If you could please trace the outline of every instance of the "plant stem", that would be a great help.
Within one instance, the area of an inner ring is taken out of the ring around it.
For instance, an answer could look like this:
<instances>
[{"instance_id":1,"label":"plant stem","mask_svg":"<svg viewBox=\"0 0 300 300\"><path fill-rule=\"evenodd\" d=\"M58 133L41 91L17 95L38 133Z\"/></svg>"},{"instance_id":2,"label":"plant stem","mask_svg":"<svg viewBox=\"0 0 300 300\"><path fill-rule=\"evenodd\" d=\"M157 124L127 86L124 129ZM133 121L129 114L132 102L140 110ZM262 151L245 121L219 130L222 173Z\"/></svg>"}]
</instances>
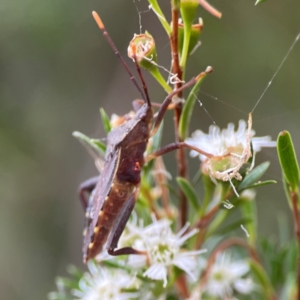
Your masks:
<instances>
[{"instance_id":1,"label":"plant stem","mask_svg":"<svg viewBox=\"0 0 300 300\"><path fill-rule=\"evenodd\" d=\"M292 204L294 220L295 232L298 245L298 249L297 268L297 295L296 299L300 300L300 221L299 217L298 206L299 196L297 192L293 191L290 195L291 195Z\"/></svg>"},{"instance_id":2,"label":"plant stem","mask_svg":"<svg viewBox=\"0 0 300 300\"><path fill-rule=\"evenodd\" d=\"M173 1L171 0L172 6L172 32L170 36L170 40L172 59L172 72L177 75L178 80L175 82L174 87L176 90L182 86L182 71L180 67L179 61L178 44L178 28L179 8L173 5ZM178 174L180 177L187 178L187 165L185 155L185 151L182 147L176 152L176 157L178 169ZM180 223L182 228L187 221L188 203L186 197L180 189ZM182 104L178 103L175 108L174 117L175 137L177 142L181 142L179 134L179 123L182 110ZM182 98L182 92L178 93L178 97Z\"/></svg>"},{"instance_id":3,"label":"plant stem","mask_svg":"<svg viewBox=\"0 0 300 300\"><path fill-rule=\"evenodd\" d=\"M179 89L182 85L182 71L179 64L178 41L178 22L179 16L180 0L178 1L171 0L172 18L172 32L170 36L171 53L172 59L172 72L177 75L177 79L174 85L174 89ZM177 168L179 176L185 178L187 177L187 170L185 154L185 150L181 146L178 151L176 151ZM186 224L187 220L188 206L188 202L185 195L180 188L180 224L181 228ZM182 104L178 103L175 108L174 113L174 120L175 138L177 142L181 142L179 134L179 126L180 118L182 110ZM186 279L186 276L181 276L176 282L179 286L181 291L188 291ZM182 92L180 92L176 95L181 98L182 96Z\"/></svg>"}]
</instances>

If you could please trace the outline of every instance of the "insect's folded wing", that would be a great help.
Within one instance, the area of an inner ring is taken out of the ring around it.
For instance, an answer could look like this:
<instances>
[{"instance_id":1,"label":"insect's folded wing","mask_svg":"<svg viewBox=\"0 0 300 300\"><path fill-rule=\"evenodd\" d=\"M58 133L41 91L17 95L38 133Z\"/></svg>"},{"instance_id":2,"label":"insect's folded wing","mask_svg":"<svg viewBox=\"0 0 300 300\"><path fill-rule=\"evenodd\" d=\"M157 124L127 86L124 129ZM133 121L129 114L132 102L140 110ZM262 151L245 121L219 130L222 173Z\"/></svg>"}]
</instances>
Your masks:
<instances>
[{"instance_id":1,"label":"insect's folded wing","mask_svg":"<svg viewBox=\"0 0 300 300\"><path fill-rule=\"evenodd\" d=\"M120 149L118 149L113 152L109 154L103 168L103 170L100 176L99 181L95 189L91 195L86 213L86 221L85 225L86 233L84 236L84 246L83 244L84 251L88 249L89 244L94 233L94 229L97 223L99 214L103 206L105 199L108 195L111 188L112 182L116 172L118 164L119 156Z\"/></svg>"}]
</instances>

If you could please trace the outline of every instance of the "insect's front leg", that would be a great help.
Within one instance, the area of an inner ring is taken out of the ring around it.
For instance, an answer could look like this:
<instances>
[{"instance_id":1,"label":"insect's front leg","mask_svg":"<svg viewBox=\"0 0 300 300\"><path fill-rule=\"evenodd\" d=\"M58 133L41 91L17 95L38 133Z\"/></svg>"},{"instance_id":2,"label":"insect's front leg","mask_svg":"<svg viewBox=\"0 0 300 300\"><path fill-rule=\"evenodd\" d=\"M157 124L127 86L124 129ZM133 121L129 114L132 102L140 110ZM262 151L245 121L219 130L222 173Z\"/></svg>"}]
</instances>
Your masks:
<instances>
[{"instance_id":1,"label":"insect's front leg","mask_svg":"<svg viewBox=\"0 0 300 300\"><path fill-rule=\"evenodd\" d=\"M207 67L207 69L196 77L193 78L189 81L184 84L179 88L177 89L172 91L164 100L161 105L151 133L151 136L155 135L163 119L165 113L172 101L173 97L185 89L193 85L197 82L203 80L207 74L212 72L212 68L211 67Z\"/></svg>"},{"instance_id":2,"label":"insect's front leg","mask_svg":"<svg viewBox=\"0 0 300 300\"><path fill-rule=\"evenodd\" d=\"M96 185L99 180L99 176L95 177L93 177L81 183L78 189L78 193L80 198L80 200L85 211L86 211L88 204L88 198L86 197L86 193L87 193L91 194L94 189Z\"/></svg>"},{"instance_id":3,"label":"insect's front leg","mask_svg":"<svg viewBox=\"0 0 300 300\"><path fill-rule=\"evenodd\" d=\"M148 162L155 158L167 153L178 149L183 147L188 148L197 152L209 158L215 156L202 150L198 148L188 144L184 142L175 142L161 148L158 150L150 154L146 157L146 162Z\"/></svg>"}]
</instances>

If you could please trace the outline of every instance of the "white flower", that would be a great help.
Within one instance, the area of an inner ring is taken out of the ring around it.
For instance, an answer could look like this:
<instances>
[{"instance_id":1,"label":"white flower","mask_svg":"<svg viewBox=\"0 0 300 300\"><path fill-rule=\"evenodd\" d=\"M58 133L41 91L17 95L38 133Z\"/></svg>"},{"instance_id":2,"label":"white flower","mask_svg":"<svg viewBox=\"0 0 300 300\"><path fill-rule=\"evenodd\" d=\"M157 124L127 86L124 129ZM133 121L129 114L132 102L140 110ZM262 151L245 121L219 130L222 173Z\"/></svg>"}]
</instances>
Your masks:
<instances>
[{"instance_id":1,"label":"white flower","mask_svg":"<svg viewBox=\"0 0 300 300\"><path fill-rule=\"evenodd\" d=\"M202 167L203 171L215 178L227 181L233 178L240 180L242 179L241 175L238 172L242 165L246 163L251 156L251 149L250 145L252 141L253 150L255 153L260 151L262 147L276 147L276 142L271 140L270 136L260 137L254 137L255 133L252 129L252 119L251 114L249 114L248 127L246 121L240 120L237 131L234 130L234 124L229 123L227 128L221 131L219 127L215 125L210 126L208 135L204 133L200 130L198 130L193 133L191 138L187 138L185 142L202 150L212 155L212 157L207 157L195 151L191 151L191 156L194 157L199 155L201 161L203 162Z\"/></svg>"},{"instance_id":2,"label":"white flower","mask_svg":"<svg viewBox=\"0 0 300 300\"><path fill-rule=\"evenodd\" d=\"M121 237L120 242L123 246L125 241L133 240L132 247L138 250L147 252L148 256L148 261L146 256L138 255L130 255L129 257L128 264L135 267L139 267L146 266L147 261L149 264L149 268L143 273L143 276L156 280L163 280L163 286L166 287L167 281L168 270L171 265L176 266L184 271L191 276L192 279L196 280L196 279L193 273L194 269L197 268L197 262L194 257L204 252L207 250L189 251L182 251L181 247L187 240L199 231L195 229L184 235L189 225L188 223L175 235L170 228L171 222L166 219L157 220L153 216L153 223L145 227L144 228L142 222L137 226L131 223L127 224L128 232Z\"/></svg>"},{"instance_id":3,"label":"white flower","mask_svg":"<svg viewBox=\"0 0 300 300\"><path fill-rule=\"evenodd\" d=\"M139 298L139 293L128 292L124 289L133 288L137 288L137 282L136 278L128 275L125 271L119 270L108 270L95 264L91 259L88 263L88 266L90 273L85 273L79 282L79 290L73 290L72 292L76 299L87 300L122 300L128 299Z\"/></svg>"},{"instance_id":4,"label":"white flower","mask_svg":"<svg viewBox=\"0 0 300 300\"><path fill-rule=\"evenodd\" d=\"M235 291L241 294L248 294L253 291L255 287L253 281L249 278L243 278L249 271L249 264L245 261L241 261L231 262L229 255L223 254L217 257L216 261L209 272L209 276L207 282L203 288L201 292L206 292L208 295L218 297L222 299L232 296L234 291Z\"/></svg>"}]
</instances>

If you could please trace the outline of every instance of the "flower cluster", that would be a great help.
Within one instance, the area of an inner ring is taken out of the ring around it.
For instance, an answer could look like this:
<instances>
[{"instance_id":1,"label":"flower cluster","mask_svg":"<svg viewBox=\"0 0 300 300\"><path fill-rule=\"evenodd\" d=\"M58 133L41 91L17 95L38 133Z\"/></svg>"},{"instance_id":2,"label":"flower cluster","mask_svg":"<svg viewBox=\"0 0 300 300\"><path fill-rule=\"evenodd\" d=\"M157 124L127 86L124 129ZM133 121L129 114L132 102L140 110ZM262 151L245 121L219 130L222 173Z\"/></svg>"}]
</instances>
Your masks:
<instances>
[{"instance_id":1,"label":"flower cluster","mask_svg":"<svg viewBox=\"0 0 300 300\"><path fill-rule=\"evenodd\" d=\"M194 151L190 151L192 157L198 156L202 162L202 171L207 174L217 179L228 181L233 178L240 180L243 179L239 173L240 168L246 163L252 155L251 150L251 144L254 153L259 152L262 147L276 147L276 142L271 140L270 136L260 137L254 137L255 132L252 128L252 117L250 113L248 123L248 129L246 121L240 120L238 129L235 132L235 127L233 123L229 123L227 128L222 130L219 127L215 125L210 126L208 134L198 130L193 133L191 138L186 138L186 143L196 147L208 153L212 154L212 157L207 157Z\"/></svg>"},{"instance_id":2,"label":"flower cluster","mask_svg":"<svg viewBox=\"0 0 300 300\"><path fill-rule=\"evenodd\" d=\"M143 276L156 280L163 280L163 286L166 287L169 268L175 266L187 273L194 280L196 280L193 272L197 266L195 257L200 254L205 252L207 250L185 251L181 248L187 240L196 234L198 230L194 229L186 233L189 226L187 223L176 235L171 231L171 222L167 219L163 219L157 220L153 215L153 223L144 227L141 221L137 227L136 222L128 223L127 228L120 240L120 247L128 246L128 242L135 249L146 253L148 255L130 255L128 258L127 265L137 269L143 269L148 268L143 272ZM96 259L102 261L105 255L101 254Z\"/></svg>"},{"instance_id":3,"label":"flower cluster","mask_svg":"<svg viewBox=\"0 0 300 300\"><path fill-rule=\"evenodd\" d=\"M84 275L79 282L79 289L73 290L72 292L76 299L89 300L98 300L125 299L139 299L139 294L137 291L139 284L138 280L134 277L121 270L113 271L114 270L109 270L100 266L93 261L89 261L88 264L89 272L84 274ZM136 290L136 292L130 292L131 289Z\"/></svg>"},{"instance_id":4,"label":"flower cluster","mask_svg":"<svg viewBox=\"0 0 300 300\"><path fill-rule=\"evenodd\" d=\"M232 297L234 293L238 293L243 295L247 295L253 292L256 288L256 287L251 277L247 276L250 270L249 265L246 260L232 261L230 257L227 253L223 253L218 255L216 260L212 267L208 275L208 278L203 286L198 285L193 291L190 296L188 300L198 300L204 297L211 297L214 299L233 299Z\"/></svg>"}]
</instances>

